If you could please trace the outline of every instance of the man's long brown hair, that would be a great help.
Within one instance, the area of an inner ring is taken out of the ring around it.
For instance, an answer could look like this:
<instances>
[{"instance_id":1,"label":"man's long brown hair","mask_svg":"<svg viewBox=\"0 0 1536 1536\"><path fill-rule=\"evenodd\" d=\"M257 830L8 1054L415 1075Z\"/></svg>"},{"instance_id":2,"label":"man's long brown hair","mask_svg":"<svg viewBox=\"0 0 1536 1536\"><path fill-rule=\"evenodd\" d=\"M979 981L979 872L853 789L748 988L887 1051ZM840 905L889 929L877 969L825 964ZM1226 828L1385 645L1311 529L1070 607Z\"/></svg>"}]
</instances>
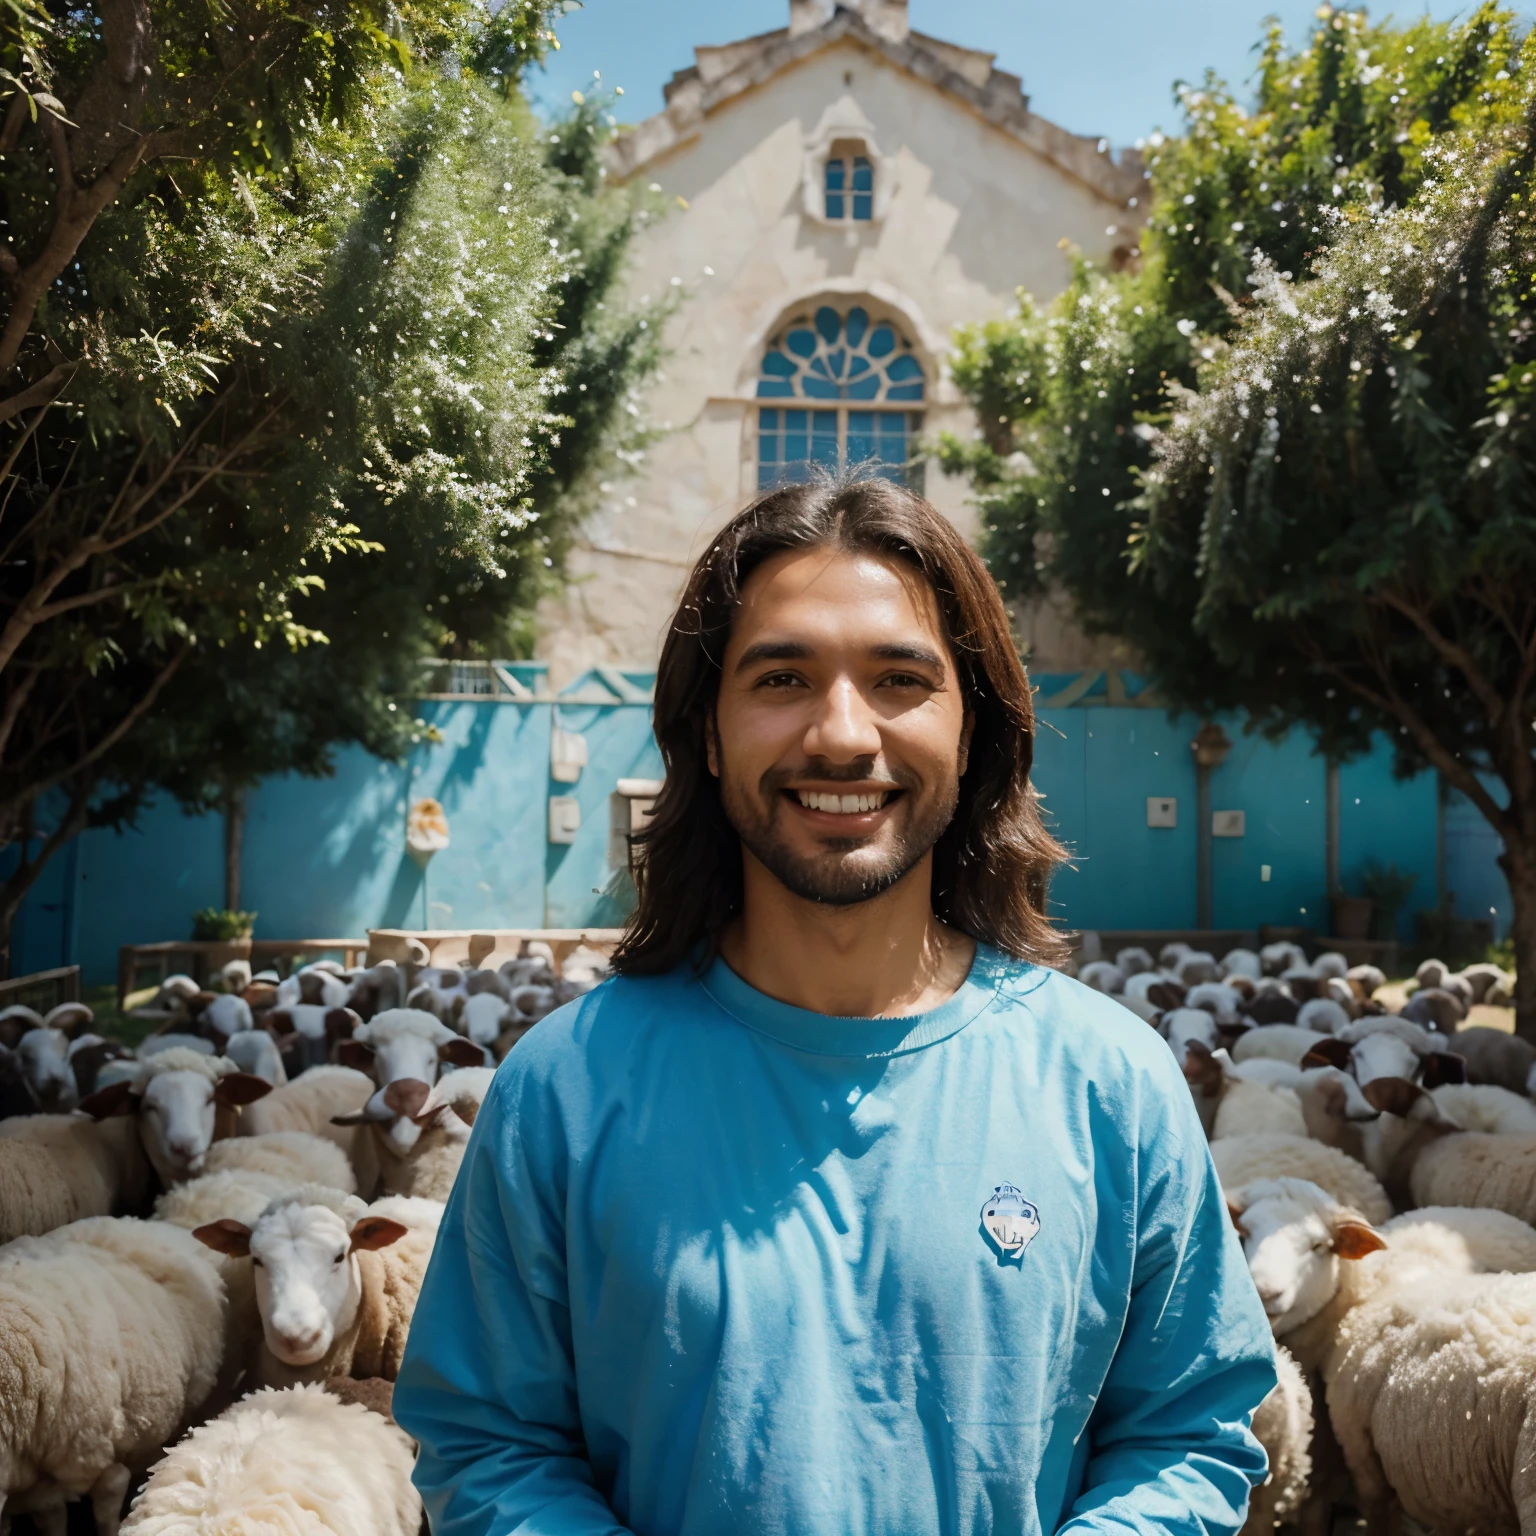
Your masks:
<instances>
[{"instance_id":1,"label":"man's long brown hair","mask_svg":"<svg viewBox=\"0 0 1536 1536\"><path fill-rule=\"evenodd\" d=\"M999 593L981 561L947 520L916 493L881 479L791 485L758 498L721 531L691 573L664 644L655 688L654 729L666 775L649 827L635 836L638 905L611 963L619 973L644 974L668 971L690 956L705 964L717 953L722 932L742 907L740 839L724 813L717 781L707 765L706 743L722 677L722 663L740 594L752 571L778 552L819 547L898 560L918 570L932 589L974 726L954 817L934 848L932 903L941 920L1019 959L1056 964L1067 948L1044 914L1049 877L1064 852L1044 827L1030 782L1035 724L1031 692Z\"/></svg>"}]
</instances>

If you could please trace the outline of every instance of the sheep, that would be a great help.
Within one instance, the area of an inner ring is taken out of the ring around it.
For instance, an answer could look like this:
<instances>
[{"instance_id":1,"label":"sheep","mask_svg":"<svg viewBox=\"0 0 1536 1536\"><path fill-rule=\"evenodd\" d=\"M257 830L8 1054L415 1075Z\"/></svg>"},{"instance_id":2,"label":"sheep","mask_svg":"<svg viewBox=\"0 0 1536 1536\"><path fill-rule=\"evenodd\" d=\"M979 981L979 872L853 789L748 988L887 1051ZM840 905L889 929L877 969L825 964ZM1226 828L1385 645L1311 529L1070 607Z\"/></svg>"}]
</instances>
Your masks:
<instances>
[{"instance_id":1,"label":"sheep","mask_svg":"<svg viewBox=\"0 0 1536 1536\"><path fill-rule=\"evenodd\" d=\"M37 1114L40 1108L18 1057L11 1047L0 1042L0 1120L15 1116L28 1116Z\"/></svg>"},{"instance_id":2,"label":"sheep","mask_svg":"<svg viewBox=\"0 0 1536 1536\"><path fill-rule=\"evenodd\" d=\"M289 1076L294 1077L326 1062L333 1046L350 1036L362 1019L356 1012L347 1007L297 1003L276 1006L267 1013L265 1023L278 1040Z\"/></svg>"},{"instance_id":3,"label":"sheep","mask_svg":"<svg viewBox=\"0 0 1536 1536\"><path fill-rule=\"evenodd\" d=\"M463 1068L443 1076L411 1113L422 1134L406 1156L396 1155L382 1138L379 1145L382 1189L385 1193L446 1201L456 1178L472 1126L495 1072L489 1068ZM411 1085L396 1084L397 1092Z\"/></svg>"},{"instance_id":4,"label":"sheep","mask_svg":"<svg viewBox=\"0 0 1536 1536\"><path fill-rule=\"evenodd\" d=\"M264 1029L247 1029L230 1035L225 1042L223 1054L243 1072L259 1077L275 1087L284 1086L289 1080L280 1052L272 1035Z\"/></svg>"},{"instance_id":5,"label":"sheep","mask_svg":"<svg viewBox=\"0 0 1536 1536\"><path fill-rule=\"evenodd\" d=\"M410 1479L415 1453L408 1435L362 1403L347 1403L317 1384L257 1390L180 1441L156 1466L121 1529L123 1536L359 1536L415 1536L422 1523L422 1505Z\"/></svg>"},{"instance_id":6,"label":"sheep","mask_svg":"<svg viewBox=\"0 0 1536 1536\"><path fill-rule=\"evenodd\" d=\"M115 1536L128 1484L207 1397L216 1379L223 1344L226 1301L218 1271L192 1236L167 1223L100 1216L74 1223L44 1236L20 1238L0 1251L0 1377L9 1385L0 1395L0 1504L10 1515L29 1509L49 1531L63 1532L65 1501L90 1496L99 1533Z\"/></svg>"},{"instance_id":7,"label":"sheep","mask_svg":"<svg viewBox=\"0 0 1536 1536\"><path fill-rule=\"evenodd\" d=\"M34 1010L24 1005L12 1004L0 1010L0 1042L13 1049L18 1045L23 1035L32 1030L43 1027L43 1017Z\"/></svg>"},{"instance_id":8,"label":"sheep","mask_svg":"<svg viewBox=\"0 0 1536 1536\"><path fill-rule=\"evenodd\" d=\"M1347 958L1339 952L1322 952L1312 961L1311 968L1314 975L1322 979L1347 977L1349 966Z\"/></svg>"},{"instance_id":9,"label":"sheep","mask_svg":"<svg viewBox=\"0 0 1536 1536\"><path fill-rule=\"evenodd\" d=\"M1294 1024L1299 1014L1300 1003L1276 978L1266 977L1257 985L1253 996L1249 999L1246 1010L1247 1016L1254 1025L1264 1026Z\"/></svg>"},{"instance_id":10,"label":"sheep","mask_svg":"<svg viewBox=\"0 0 1536 1536\"><path fill-rule=\"evenodd\" d=\"M177 1031L157 1033L146 1038L140 1046L139 1053L141 1060L171 1050L189 1050L205 1056L213 1056L218 1054L215 1043L203 1036Z\"/></svg>"},{"instance_id":11,"label":"sheep","mask_svg":"<svg viewBox=\"0 0 1536 1536\"><path fill-rule=\"evenodd\" d=\"M1319 1033L1292 1024L1276 1023L1254 1028L1241 1035L1232 1048L1233 1060L1240 1065L1251 1059L1263 1057L1285 1061L1299 1066L1310 1050L1327 1037Z\"/></svg>"},{"instance_id":12,"label":"sheep","mask_svg":"<svg viewBox=\"0 0 1536 1536\"><path fill-rule=\"evenodd\" d=\"M1148 971L1129 978L1119 996L1151 1002L1161 1010L1170 1010L1183 1005L1187 989L1173 978L1156 971Z\"/></svg>"},{"instance_id":13,"label":"sheep","mask_svg":"<svg viewBox=\"0 0 1536 1536\"><path fill-rule=\"evenodd\" d=\"M1359 999L1363 1002L1371 1000L1377 990L1386 984L1387 978L1384 971L1374 965L1360 964L1349 968L1346 974L1346 978Z\"/></svg>"},{"instance_id":14,"label":"sheep","mask_svg":"<svg viewBox=\"0 0 1536 1536\"><path fill-rule=\"evenodd\" d=\"M491 1046L511 1021L514 1012L509 1001L493 990L467 995L456 1015L454 1022L470 1040L483 1046Z\"/></svg>"},{"instance_id":15,"label":"sheep","mask_svg":"<svg viewBox=\"0 0 1536 1536\"><path fill-rule=\"evenodd\" d=\"M1084 964L1078 974L1078 980L1097 991L1112 995L1122 992L1127 979L1125 972L1112 962L1100 960Z\"/></svg>"},{"instance_id":16,"label":"sheep","mask_svg":"<svg viewBox=\"0 0 1536 1536\"><path fill-rule=\"evenodd\" d=\"M79 1100L78 1086L69 1061L70 1040L63 1030L39 1026L24 1033L15 1049L24 1072L41 1109L50 1113L65 1113L75 1108Z\"/></svg>"},{"instance_id":17,"label":"sheep","mask_svg":"<svg viewBox=\"0 0 1536 1536\"><path fill-rule=\"evenodd\" d=\"M1445 977L1451 974L1449 966L1439 959L1429 958L1420 963L1415 973L1415 980L1420 988L1438 988Z\"/></svg>"},{"instance_id":18,"label":"sheep","mask_svg":"<svg viewBox=\"0 0 1536 1536\"><path fill-rule=\"evenodd\" d=\"M1208 1051L1214 1051L1220 1043L1215 1021L1211 1014L1201 1009L1180 1007L1164 1015L1159 1027L1175 1056L1181 1064L1185 1061L1191 1042L1198 1042Z\"/></svg>"},{"instance_id":19,"label":"sheep","mask_svg":"<svg viewBox=\"0 0 1536 1536\"><path fill-rule=\"evenodd\" d=\"M360 1110L339 1119L339 1123L379 1125L397 1153L407 1153L420 1132L407 1113L396 1110L384 1100L383 1091L399 1080L412 1080L432 1087L444 1062L457 1066L485 1066L485 1049L458 1035L430 1013L408 1008L386 1011L355 1030L351 1038L340 1042L337 1052L344 1063L370 1070L379 1089Z\"/></svg>"},{"instance_id":20,"label":"sheep","mask_svg":"<svg viewBox=\"0 0 1536 1536\"><path fill-rule=\"evenodd\" d=\"M1305 952L1300 946L1288 941L1282 941L1263 946L1259 952L1262 970L1265 975L1278 976L1289 968L1305 966L1306 962Z\"/></svg>"},{"instance_id":21,"label":"sheep","mask_svg":"<svg viewBox=\"0 0 1536 1536\"><path fill-rule=\"evenodd\" d=\"M1472 1207L1502 1211L1529 1223L1536 1223L1536 1134L1493 1134L1469 1132L1442 1135L1422 1147L1412 1165L1408 1186L1415 1204Z\"/></svg>"},{"instance_id":22,"label":"sheep","mask_svg":"<svg viewBox=\"0 0 1536 1536\"><path fill-rule=\"evenodd\" d=\"M404 1000L404 977L394 960L384 960L358 973L349 990L348 1006L354 1009L365 1022L378 1013L401 1006Z\"/></svg>"},{"instance_id":23,"label":"sheep","mask_svg":"<svg viewBox=\"0 0 1536 1536\"><path fill-rule=\"evenodd\" d=\"M1384 1190L1368 1169L1342 1152L1305 1137L1290 1135L1256 1135L1225 1138L1211 1143L1211 1153L1223 1189L1231 1193L1264 1178L1291 1178L1315 1184L1341 1205L1360 1211L1371 1222L1378 1225L1392 1217L1392 1206Z\"/></svg>"},{"instance_id":24,"label":"sheep","mask_svg":"<svg viewBox=\"0 0 1536 1536\"><path fill-rule=\"evenodd\" d=\"M222 1043L234 1034L252 1029L254 1025L251 1007L241 994L223 993L213 997L199 1015L199 1023L215 1037L215 1043Z\"/></svg>"},{"instance_id":25,"label":"sheep","mask_svg":"<svg viewBox=\"0 0 1536 1536\"><path fill-rule=\"evenodd\" d=\"M1118 951L1114 957L1115 963L1127 978L1135 975L1155 970L1156 966L1150 951L1140 946L1127 946Z\"/></svg>"},{"instance_id":26,"label":"sheep","mask_svg":"<svg viewBox=\"0 0 1536 1536\"><path fill-rule=\"evenodd\" d=\"M253 976L250 960L237 958L229 961L217 971L217 979L226 994L241 994L252 984Z\"/></svg>"},{"instance_id":27,"label":"sheep","mask_svg":"<svg viewBox=\"0 0 1536 1536\"><path fill-rule=\"evenodd\" d=\"M1323 1034L1336 1034L1351 1023L1351 1015L1338 1001L1320 997L1309 1000L1301 1006L1295 1022L1298 1027Z\"/></svg>"},{"instance_id":28,"label":"sheep","mask_svg":"<svg viewBox=\"0 0 1536 1536\"><path fill-rule=\"evenodd\" d=\"M213 1143L206 1159L205 1174L246 1170L284 1179L290 1185L317 1183L352 1193L356 1190L356 1176L347 1154L332 1141L311 1133L288 1130L250 1137L230 1138Z\"/></svg>"},{"instance_id":29,"label":"sheep","mask_svg":"<svg viewBox=\"0 0 1536 1536\"><path fill-rule=\"evenodd\" d=\"M1468 1082L1475 1084L1492 1084L1515 1093L1536 1094L1536 1048L1520 1037L1486 1026L1461 1027L1450 1037L1449 1048L1465 1060Z\"/></svg>"},{"instance_id":30,"label":"sheep","mask_svg":"<svg viewBox=\"0 0 1536 1536\"><path fill-rule=\"evenodd\" d=\"M1305 1125L1300 1104L1293 1090L1286 1087L1273 1088L1237 1077L1226 1050L1211 1051L1199 1040L1189 1040L1183 1059L1183 1069L1204 1129L1211 1140L1237 1134L1267 1132L1305 1135Z\"/></svg>"},{"instance_id":31,"label":"sheep","mask_svg":"<svg viewBox=\"0 0 1536 1536\"><path fill-rule=\"evenodd\" d=\"M356 1124L347 1119L365 1106L375 1088L370 1076L340 1064L312 1068L243 1111L237 1135L261 1136L280 1131L306 1131L329 1140L346 1152L355 1172L358 1190L365 1198L372 1195L378 1184L379 1166L375 1140L368 1126ZM334 1123L339 1118L348 1123Z\"/></svg>"},{"instance_id":32,"label":"sheep","mask_svg":"<svg viewBox=\"0 0 1536 1536\"><path fill-rule=\"evenodd\" d=\"M117 1041L107 1040L95 1034L88 1033L79 1036L70 1043L68 1054L69 1066L75 1080L77 1101L91 1094L99 1086L105 1086L100 1081L100 1073L110 1062L131 1059L134 1054L130 1048Z\"/></svg>"},{"instance_id":33,"label":"sheep","mask_svg":"<svg viewBox=\"0 0 1536 1536\"><path fill-rule=\"evenodd\" d=\"M121 1118L96 1122L82 1115L36 1115L0 1120L0 1201L8 1200L8 1192L37 1174L39 1151L52 1162L68 1192L68 1202L51 1205L47 1230L79 1219L142 1210L149 1196L151 1173L135 1123ZM28 1229L35 1232L38 1213L46 1208L40 1203L16 1232L0 1223L0 1243ZM33 1185L33 1197L42 1201L41 1185Z\"/></svg>"},{"instance_id":34,"label":"sheep","mask_svg":"<svg viewBox=\"0 0 1536 1536\"><path fill-rule=\"evenodd\" d=\"M1447 1040L1408 1020L1388 1014L1355 1020L1314 1052L1339 1066L1348 1066L1362 1084L1379 1077L1398 1077L1422 1081L1427 1088L1464 1079L1465 1067L1461 1059L1447 1049Z\"/></svg>"},{"instance_id":35,"label":"sheep","mask_svg":"<svg viewBox=\"0 0 1536 1536\"><path fill-rule=\"evenodd\" d=\"M1404 1003L1400 1016L1447 1036L1455 1032L1466 1016L1467 1008L1450 992L1438 987L1417 992Z\"/></svg>"},{"instance_id":36,"label":"sheep","mask_svg":"<svg viewBox=\"0 0 1536 1536\"><path fill-rule=\"evenodd\" d=\"M1240 1020L1243 1010L1243 999L1234 988L1218 982L1206 982L1191 987L1184 1001L1184 1006L1191 1009L1200 1009L1212 1015L1218 1026L1228 1026L1236 1024Z\"/></svg>"},{"instance_id":37,"label":"sheep","mask_svg":"<svg viewBox=\"0 0 1536 1536\"><path fill-rule=\"evenodd\" d=\"M1431 1094L1442 1113L1470 1132L1506 1135L1536 1135L1536 1106L1527 1098L1492 1085L1445 1084L1431 1089Z\"/></svg>"},{"instance_id":38,"label":"sheep","mask_svg":"<svg viewBox=\"0 0 1536 1536\"><path fill-rule=\"evenodd\" d=\"M1274 1351L1278 1382L1254 1413L1250 1429L1267 1453L1268 1471L1265 1482L1251 1494L1248 1516L1238 1536L1271 1536L1282 1519L1295 1515L1307 1498L1312 1474L1311 1446L1315 1428L1312 1392L1296 1359L1281 1345Z\"/></svg>"},{"instance_id":39,"label":"sheep","mask_svg":"<svg viewBox=\"0 0 1536 1536\"><path fill-rule=\"evenodd\" d=\"M1256 982L1264 974L1260 956L1255 951L1244 948L1233 948L1223 956L1218 967L1222 979L1240 976Z\"/></svg>"},{"instance_id":40,"label":"sheep","mask_svg":"<svg viewBox=\"0 0 1536 1536\"><path fill-rule=\"evenodd\" d=\"M1184 956L1192 952L1192 946L1183 941L1175 940L1164 944L1158 953L1158 964L1160 969L1171 971Z\"/></svg>"},{"instance_id":41,"label":"sheep","mask_svg":"<svg viewBox=\"0 0 1536 1536\"><path fill-rule=\"evenodd\" d=\"M1184 986L1193 986L1218 980L1219 973L1215 957L1208 952L1191 950L1181 956L1171 969Z\"/></svg>"},{"instance_id":42,"label":"sheep","mask_svg":"<svg viewBox=\"0 0 1536 1536\"><path fill-rule=\"evenodd\" d=\"M264 1342L258 1376L266 1386L345 1375L395 1378L442 1210L437 1202L389 1197L370 1206L353 1196L307 1184L274 1199L252 1226L227 1218L196 1229L193 1235L217 1253L256 1259L255 1284Z\"/></svg>"},{"instance_id":43,"label":"sheep","mask_svg":"<svg viewBox=\"0 0 1536 1536\"><path fill-rule=\"evenodd\" d=\"M79 1213L75 1196L59 1163L45 1147L22 1141L0 1142L0 1246L22 1236L41 1235L76 1219Z\"/></svg>"},{"instance_id":44,"label":"sheep","mask_svg":"<svg viewBox=\"0 0 1536 1536\"><path fill-rule=\"evenodd\" d=\"M222 1057L206 1057L190 1050L172 1049L141 1061L136 1079L99 1090L81 1103L80 1108L97 1120L126 1114L133 1116L150 1163L165 1186L201 1172L210 1147L219 1131L220 1110L231 1116L242 1107L271 1092L271 1085L262 1079L236 1070L235 1064ZM233 1125L226 1120L225 1130L232 1133Z\"/></svg>"}]
</instances>

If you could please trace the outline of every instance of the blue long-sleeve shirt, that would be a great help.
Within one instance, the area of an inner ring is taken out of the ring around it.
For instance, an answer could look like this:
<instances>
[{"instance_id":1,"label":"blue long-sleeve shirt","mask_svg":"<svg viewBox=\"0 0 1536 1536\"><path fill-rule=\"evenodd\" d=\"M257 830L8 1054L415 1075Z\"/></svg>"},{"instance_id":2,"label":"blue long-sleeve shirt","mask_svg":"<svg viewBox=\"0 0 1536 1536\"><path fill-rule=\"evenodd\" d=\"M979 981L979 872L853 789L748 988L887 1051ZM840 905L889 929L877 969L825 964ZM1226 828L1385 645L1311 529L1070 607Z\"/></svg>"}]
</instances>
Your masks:
<instances>
[{"instance_id":1,"label":"blue long-sleeve shirt","mask_svg":"<svg viewBox=\"0 0 1536 1536\"><path fill-rule=\"evenodd\" d=\"M421 1444L416 1475L436 1536L723 1536L968 1536L972 1533L1128 1532L1231 1536L1266 1460L1246 1425L1274 1381L1272 1339L1226 1215L1198 1119L1168 1047L1134 1015L1069 979L981 948L960 992L930 1014L883 1020L834 1018L783 1005L750 987L719 960L707 972L611 981L539 1023L505 1060L480 1111L420 1298L393 1402L397 1419Z\"/></svg>"}]
</instances>

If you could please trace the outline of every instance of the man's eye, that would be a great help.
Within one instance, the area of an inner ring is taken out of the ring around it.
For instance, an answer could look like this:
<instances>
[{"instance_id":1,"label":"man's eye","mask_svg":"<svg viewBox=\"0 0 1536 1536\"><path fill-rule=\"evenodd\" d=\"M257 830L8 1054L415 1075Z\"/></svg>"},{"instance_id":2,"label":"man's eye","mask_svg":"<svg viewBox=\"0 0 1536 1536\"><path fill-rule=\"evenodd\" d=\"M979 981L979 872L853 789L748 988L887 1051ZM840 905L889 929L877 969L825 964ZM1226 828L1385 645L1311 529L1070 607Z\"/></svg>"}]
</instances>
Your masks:
<instances>
[{"instance_id":1,"label":"man's eye","mask_svg":"<svg viewBox=\"0 0 1536 1536\"><path fill-rule=\"evenodd\" d=\"M790 672L768 674L759 680L758 687L780 688L801 686L801 680Z\"/></svg>"},{"instance_id":2,"label":"man's eye","mask_svg":"<svg viewBox=\"0 0 1536 1536\"><path fill-rule=\"evenodd\" d=\"M920 687L930 687L929 680L918 675L897 673L888 676L882 680L881 686L901 688Z\"/></svg>"}]
</instances>

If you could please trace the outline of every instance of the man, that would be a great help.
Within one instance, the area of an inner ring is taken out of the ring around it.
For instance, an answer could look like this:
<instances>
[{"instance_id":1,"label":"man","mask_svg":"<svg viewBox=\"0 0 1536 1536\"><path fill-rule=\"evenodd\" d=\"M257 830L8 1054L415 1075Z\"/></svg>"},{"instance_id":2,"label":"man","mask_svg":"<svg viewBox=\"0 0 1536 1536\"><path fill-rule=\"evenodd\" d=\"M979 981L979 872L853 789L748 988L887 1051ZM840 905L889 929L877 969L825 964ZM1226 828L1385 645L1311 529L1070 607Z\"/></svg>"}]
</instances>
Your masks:
<instances>
[{"instance_id":1,"label":"man","mask_svg":"<svg viewBox=\"0 0 1536 1536\"><path fill-rule=\"evenodd\" d=\"M614 960L618 977L538 1024L504 1062L479 1115L420 1300L394 1400L397 1419L422 1444L417 1476L436 1535L867 1536L1112 1530L1231 1536L1266 1463L1246 1424L1274 1381L1270 1334L1227 1217L1191 1100L1168 1048L1138 1018L1045 966L1062 952L1042 910L1057 847L1042 827L1030 786L1033 707L999 596L975 554L924 500L887 482L783 488L762 498L727 526L695 568L662 651L654 719L667 776L636 872L640 904Z\"/></svg>"}]
</instances>

